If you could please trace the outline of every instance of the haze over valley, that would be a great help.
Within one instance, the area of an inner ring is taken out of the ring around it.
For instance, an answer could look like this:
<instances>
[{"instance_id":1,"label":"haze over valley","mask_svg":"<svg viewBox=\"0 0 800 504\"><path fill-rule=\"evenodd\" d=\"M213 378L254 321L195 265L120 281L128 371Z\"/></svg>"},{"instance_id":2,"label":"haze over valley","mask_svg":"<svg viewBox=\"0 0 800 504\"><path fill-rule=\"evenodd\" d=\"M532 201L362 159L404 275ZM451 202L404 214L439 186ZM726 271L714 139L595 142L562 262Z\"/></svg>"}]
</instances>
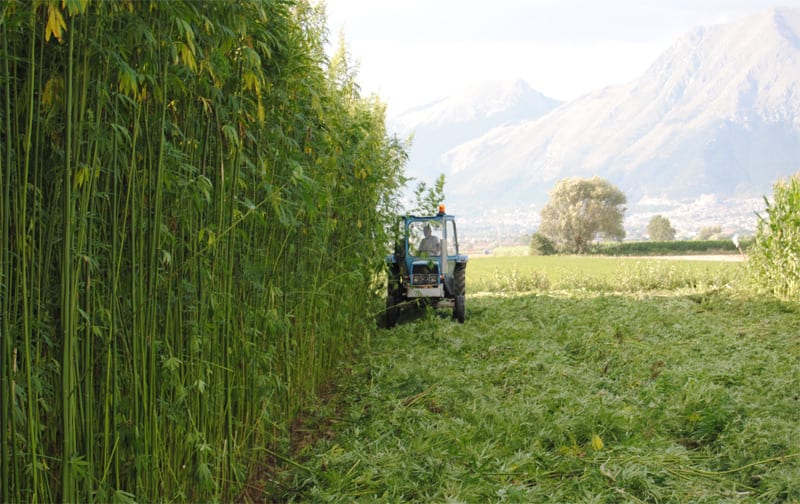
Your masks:
<instances>
[{"instance_id":1,"label":"haze over valley","mask_svg":"<svg viewBox=\"0 0 800 504\"><path fill-rule=\"evenodd\" d=\"M432 182L439 173L445 173L448 210L462 217L462 227L483 235L512 237L535 232L541 209L556 181L569 176L601 176L620 188L628 197L625 225L629 238L643 238L648 220L657 213L668 217L682 238L692 237L701 227L718 225L731 234L754 232L757 220L755 212L761 211L775 181L799 170L800 156L800 9L775 8L730 23L695 28L679 39L638 78L626 84L606 87L565 103L546 97L521 80L491 83L458 91L442 99L389 118L389 127L403 137L414 134L407 173L418 180Z\"/></svg>"}]
</instances>

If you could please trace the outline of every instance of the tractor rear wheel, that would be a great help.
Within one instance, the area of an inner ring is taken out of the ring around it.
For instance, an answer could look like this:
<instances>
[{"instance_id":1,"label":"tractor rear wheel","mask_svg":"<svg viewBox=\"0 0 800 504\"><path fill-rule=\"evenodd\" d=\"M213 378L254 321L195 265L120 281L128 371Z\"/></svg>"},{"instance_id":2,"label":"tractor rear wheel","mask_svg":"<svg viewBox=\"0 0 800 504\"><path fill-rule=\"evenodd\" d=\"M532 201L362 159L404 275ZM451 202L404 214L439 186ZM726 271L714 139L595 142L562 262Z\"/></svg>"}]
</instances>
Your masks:
<instances>
[{"instance_id":1,"label":"tractor rear wheel","mask_svg":"<svg viewBox=\"0 0 800 504\"><path fill-rule=\"evenodd\" d=\"M453 316L459 323L464 323L465 319L465 304L466 278L465 276L466 264L457 264L453 274L454 278L455 290Z\"/></svg>"},{"instance_id":2,"label":"tractor rear wheel","mask_svg":"<svg viewBox=\"0 0 800 504\"><path fill-rule=\"evenodd\" d=\"M464 323L465 319L465 295L455 295L455 305L453 311L453 317L460 323Z\"/></svg>"}]
</instances>

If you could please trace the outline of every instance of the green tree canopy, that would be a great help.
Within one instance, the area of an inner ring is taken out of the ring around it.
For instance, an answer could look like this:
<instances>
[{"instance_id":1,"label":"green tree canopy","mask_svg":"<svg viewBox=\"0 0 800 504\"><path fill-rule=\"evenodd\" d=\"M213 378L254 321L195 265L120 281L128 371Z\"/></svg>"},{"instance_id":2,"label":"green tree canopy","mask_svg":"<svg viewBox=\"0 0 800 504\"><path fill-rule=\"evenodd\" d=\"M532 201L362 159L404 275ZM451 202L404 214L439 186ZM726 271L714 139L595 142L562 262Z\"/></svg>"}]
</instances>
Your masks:
<instances>
[{"instance_id":1,"label":"green tree canopy","mask_svg":"<svg viewBox=\"0 0 800 504\"><path fill-rule=\"evenodd\" d=\"M541 212L541 221L539 232L553 242L559 252L580 253L584 252L591 241L600 238L620 240L625 236L622 220L625 209L626 197L620 190L605 180L598 177L588 179L572 177L560 181L550 194L551 198Z\"/></svg>"},{"instance_id":2,"label":"green tree canopy","mask_svg":"<svg viewBox=\"0 0 800 504\"><path fill-rule=\"evenodd\" d=\"M551 240L540 233L536 233L531 237L529 250L529 254L534 256L543 255L552 255L556 253L555 247Z\"/></svg>"},{"instance_id":3,"label":"green tree canopy","mask_svg":"<svg viewBox=\"0 0 800 504\"><path fill-rule=\"evenodd\" d=\"M433 186L429 186L425 181L419 181L414 191L414 206L410 213L414 215L431 215L437 213L439 204L443 203L445 199L444 189L445 183L445 176L442 172L436 179Z\"/></svg>"},{"instance_id":4,"label":"green tree canopy","mask_svg":"<svg viewBox=\"0 0 800 504\"><path fill-rule=\"evenodd\" d=\"M661 215L655 215L650 221L647 227L647 232L651 241L673 241L676 235L676 231L672 226L668 218L664 217Z\"/></svg>"},{"instance_id":5,"label":"green tree canopy","mask_svg":"<svg viewBox=\"0 0 800 504\"><path fill-rule=\"evenodd\" d=\"M718 225L702 227L696 236L695 235L695 240L720 240L726 238L722 231L721 226Z\"/></svg>"}]
</instances>

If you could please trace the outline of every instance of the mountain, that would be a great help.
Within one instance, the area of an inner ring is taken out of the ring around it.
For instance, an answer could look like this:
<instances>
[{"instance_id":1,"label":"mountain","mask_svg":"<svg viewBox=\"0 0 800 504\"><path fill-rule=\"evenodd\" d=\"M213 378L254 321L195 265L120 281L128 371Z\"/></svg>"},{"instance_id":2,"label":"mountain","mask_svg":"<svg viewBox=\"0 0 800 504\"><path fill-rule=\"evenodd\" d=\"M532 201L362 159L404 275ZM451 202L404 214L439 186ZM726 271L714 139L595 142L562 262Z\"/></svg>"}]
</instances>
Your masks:
<instances>
[{"instance_id":1,"label":"mountain","mask_svg":"<svg viewBox=\"0 0 800 504\"><path fill-rule=\"evenodd\" d=\"M629 84L604 88L562 105L540 117L506 122L444 152L438 159L447 178L446 192L450 206L473 210L507 208L512 201L535 206L537 214L555 183L566 176L603 176L628 194L630 215L669 211L679 204L689 204L702 197L720 202L747 201L746 213L752 218L752 200L770 194L773 182L800 169L800 10L775 8L730 24L695 28L664 52L642 76ZM426 130L418 129L416 139Z\"/></svg>"},{"instance_id":2,"label":"mountain","mask_svg":"<svg viewBox=\"0 0 800 504\"><path fill-rule=\"evenodd\" d=\"M446 151L481 135L498 126L537 118L556 108L562 102L546 97L521 80L495 81L463 89L452 95L428 104L408 110L389 120L389 127L402 136L414 135L409 155L408 175L429 182L446 168L439 157Z\"/></svg>"}]
</instances>

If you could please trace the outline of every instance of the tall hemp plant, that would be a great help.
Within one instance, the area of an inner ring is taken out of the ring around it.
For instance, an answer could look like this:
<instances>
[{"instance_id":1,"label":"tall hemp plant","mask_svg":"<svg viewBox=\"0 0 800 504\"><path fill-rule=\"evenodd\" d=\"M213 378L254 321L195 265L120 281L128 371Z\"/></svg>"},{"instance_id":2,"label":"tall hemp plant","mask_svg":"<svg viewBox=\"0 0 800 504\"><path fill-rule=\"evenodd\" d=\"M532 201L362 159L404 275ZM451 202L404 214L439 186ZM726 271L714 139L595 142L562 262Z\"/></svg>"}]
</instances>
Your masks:
<instances>
[{"instance_id":1,"label":"tall hemp plant","mask_svg":"<svg viewBox=\"0 0 800 504\"><path fill-rule=\"evenodd\" d=\"M167 2L48 0L3 3L0 13L0 331L0 498L4 502L145 500L228 501L241 497L260 470L286 457L291 420L352 350L367 340L374 326L374 281L390 213L395 210L405 156L403 146L385 132L383 106L374 98L361 98L343 52L329 63L323 50L326 35L324 12L305 3L256 0L239 2L178 0Z\"/></svg>"},{"instance_id":2,"label":"tall hemp plant","mask_svg":"<svg viewBox=\"0 0 800 504\"><path fill-rule=\"evenodd\" d=\"M748 249L748 267L757 283L764 289L778 296L796 299L800 291L800 173L774 183L772 201L765 197L766 215L759 215L756 237Z\"/></svg>"}]
</instances>

